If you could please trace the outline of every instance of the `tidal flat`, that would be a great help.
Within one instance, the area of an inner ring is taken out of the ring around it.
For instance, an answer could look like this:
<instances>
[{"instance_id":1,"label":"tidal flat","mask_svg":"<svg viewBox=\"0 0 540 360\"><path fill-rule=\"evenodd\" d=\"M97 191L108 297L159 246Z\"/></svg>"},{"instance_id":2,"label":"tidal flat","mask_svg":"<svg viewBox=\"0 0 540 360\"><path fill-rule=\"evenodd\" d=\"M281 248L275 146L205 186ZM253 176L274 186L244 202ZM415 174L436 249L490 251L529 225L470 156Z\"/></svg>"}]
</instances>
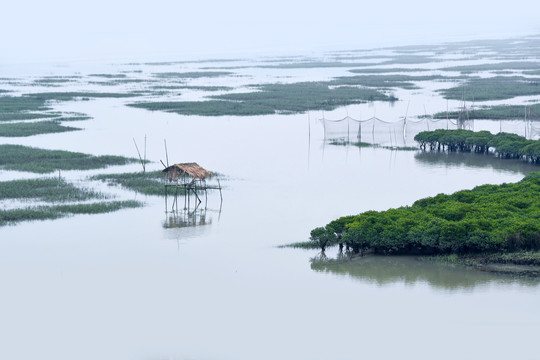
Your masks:
<instances>
[{"instance_id":1,"label":"tidal flat","mask_svg":"<svg viewBox=\"0 0 540 360\"><path fill-rule=\"evenodd\" d=\"M84 117L69 124L82 130L0 139L0 158L12 147L25 156L9 157L0 171L1 182L52 178L108 197L64 202L25 198L16 193L0 202L4 225L0 227L0 309L1 359L78 359L301 359L403 358L405 353L420 359L492 358L534 357L540 324L540 287L536 280L491 273L450 263L421 262L407 257L374 256L343 264L316 263L321 251L279 246L308 240L311 229L343 216L412 205L418 199L506 183L517 183L539 167L522 161L468 153L438 153L391 150L401 146L416 146L413 136L423 131L456 128L514 133L538 141L539 133L533 114L539 98L528 84L527 93L504 91L512 98L482 101L467 81L500 76L499 71L513 71L511 76L533 82L532 69L494 68L493 64L538 59L539 37L341 51L299 56L270 56L246 59L162 60L116 64L75 63L60 67L15 69L0 80L0 119L14 123L57 118ZM159 197L121 186L108 186L121 174L141 174L134 138L139 146L149 175L162 170L162 163L196 162L208 170L225 174L223 196L212 190L202 204L180 197L175 211ZM464 106L470 110L516 105L515 118L457 119ZM71 78L52 87L33 81L49 76ZM330 141L365 142L376 147L332 146ZM465 104L458 95L445 98L445 89L465 89ZM469 73L447 68L486 65ZM50 173L22 171L29 163ZM60 150L58 159L42 160L34 154L51 155ZM531 106L533 110L526 120L518 110ZM170 111L170 104L191 110L187 113ZM364 85L353 71L367 71ZM332 248L324 256L337 259L339 250ZM324 331L324 345L314 345ZM29 207L24 221L15 220ZM442 120L431 119L437 113L446 114ZM377 119L359 126L359 119ZM92 163L97 166L79 166L79 161ZM399 69L421 69L421 74ZM221 75L202 76L211 70ZM148 108L129 106L141 102ZM41 206L51 207L44 216ZM146 137L146 152L140 143Z\"/></svg>"}]
</instances>

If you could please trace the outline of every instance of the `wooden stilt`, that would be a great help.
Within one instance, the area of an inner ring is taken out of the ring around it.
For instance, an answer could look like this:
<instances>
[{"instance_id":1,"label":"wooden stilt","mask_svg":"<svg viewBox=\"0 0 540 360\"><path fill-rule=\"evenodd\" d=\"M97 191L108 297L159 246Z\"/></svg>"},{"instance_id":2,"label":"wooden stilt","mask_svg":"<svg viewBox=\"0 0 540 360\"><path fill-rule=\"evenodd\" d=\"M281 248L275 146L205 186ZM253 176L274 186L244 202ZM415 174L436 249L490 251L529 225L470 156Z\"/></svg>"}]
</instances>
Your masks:
<instances>
[{"instance_id":1,"label":"wooden stilt","mask_svg":"<svg viewBox=\"0 0 540 360\"><path fill-rule=\"evenodd\" d=\"M165 194L165 211L166 213L168 208L167 207L167 186L164 186Z\"/></svg>"}]
</instances>

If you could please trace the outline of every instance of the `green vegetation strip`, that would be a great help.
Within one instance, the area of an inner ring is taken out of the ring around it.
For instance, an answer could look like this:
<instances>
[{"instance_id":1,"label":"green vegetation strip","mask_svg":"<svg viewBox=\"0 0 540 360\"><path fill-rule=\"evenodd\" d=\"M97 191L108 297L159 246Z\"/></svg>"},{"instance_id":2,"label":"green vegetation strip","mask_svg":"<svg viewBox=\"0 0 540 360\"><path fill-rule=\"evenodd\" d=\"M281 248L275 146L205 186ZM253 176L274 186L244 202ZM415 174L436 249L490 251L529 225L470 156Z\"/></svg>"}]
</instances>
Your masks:
<instances>
[{"instance_id":1,"label":"green vegetation strip","mask_svg":"<svg viewBox=\"0 0 540 360\"><path fill-rule=\"evenodd\" d=\"M203 78L208 77L212 78L232 75L235 74L231 72L219 71L203 71L201 72L170 72L154 73L153 76L158 78L162 78L164 79L169 78L176 79L174 78L186 79Z\"/></svg>"},{"instance_id":2,"label":"green vegetation strip","mask_svg":"<svg viewBox=\"0 0 540 360\"><path fill-rule=\"evenodd\" d=\"M87 76L93 77L97 77L110 79L123 78L127 78L127 75L125 74L109 74L101 73L99 74L90 74Z\"/></svg>"},{"instance_id":3,"label":"green vegetation strip","mask_svg":"<svg viewBox=\"0 0 540 360\"><path fill-rule=\"evenodd\" d=\"M35 199L47 202L64 202L83 201L93 199L103 199L107 197L103 194L86 189L79 188L61 178L44 178L42 179L34 179L16 180L0 182L0 200L27 199Z\"/></svg>"},{"instance_id":4,"label":"green vegetation strip","mask_svg":"<svg viewBox=\"0 0 540 360\"><path fill-rule=\"evenodd\" d=\"M419 149L415 147L403 146L383 146L378 144L374 144L363 142L354 142L346 140L336 139L331 139L329 143L330 145L345 146L368 147L378 148L390 150L412 151L416 151Z\"/></svg>"},{"instance_id":5,"label":"green vegetation strip","mask_svg":"<svg viewBox=\"0 0 540 360\"><path fill-rule=\"evenodd\" d=\"M371 87L381 89L395 88L412 89L417 89L418 87L413 83L419 81L431 81L445 79L451 79L436 75L422 76L417 76L394 74L396 75L362 75L343 77L339 77L330 83L333 85L340 86L348 85L349 86L358 86Z\"/></svg>"},{"instance_id":6,"label":"green vegetation strip","mask_svg":"<svg viewBox=\"0 0 540 360\"><path fill-rule=\"evenodd\" d=\"M391 101L396 99L376 90L349 86L337 86L339 83L323 82L305 82L290 84L271 84L259 86L260 91L254 92L213 96L212 100L204 101L180 102L145 102L129 104L133 107L171 112L186 115L218 116L227 115L265 115L279 113L296 113L311 110L331 110L341 106L362 103L369 101Z\"/></svg>"},{"instance_id":7,"label":"green vegetation strip","mask_svg":"<svg viewBox=\"0 0 540 360\"><path fill-rule=\"evenodd\" d=\"M533 104L528 106L514 105L503 105L488 107L475 108L468 111L468 119L487 119L496 120L519 119L529 119L533 121L540 121L540 116L536 114L540 114L540 104ZM442 112L434 114L434 118L438 119L457 118L464 115L457 112Z\"/></svg>"},{"instance_id":8,"label":"green vegetation strip","mask_svg":"<svg viewBox=\"0 0 540 360\"><path fill-rule=\"evenodd\" d=\"M34 99L34 101L70 101L75 100L79 98L83 99L96 98L117 98L134 97L133 93L115 93L105 92L101 93L95 92L44 92L40 93L32 93L25 96L27 98Z\"/></svg>"},{"instance_id":9,"label":"green vegetation strip","mask_svg":"<svg viewBox=\"0 0 540 360\"><path fill-rule=\"evenodd\" d=\"M0 146L0 168L8 170L14 170L38 173L49 173L58 170L83 170L101 168L111 165L123 165L135 162L138 160L117 156L112 156L108 155L102 156L95 156L82 153L73 152L58 150L48 150L29 147L18 145L11 145L5 144Z\"/></svg>"},{"instance_id":10,"label":"green vegetation strip","mask_svg":"<svg viewBox=\"0 0 540 360\"><path fill-rule=\"evenodd\" d=\"M488 153L492 147L496 155L502 158L508 158L525 160L536 164L540 163L540 140L529 140L519 135L508 133L499 133L494 135L487 131L474 132L469 130L443 130L439 130L419 132L413 139L419 143L421 148L425 150L428 145L431 150L457 152L467 152Z\"/></svg>"},{"instance_id":11,"label":"green vegetation strip","mask_svg":"<svg viewBox=\"0 0 540 360\"><path fill-rule=\"evenodd\" d=\"M79 97L86 99L93 97L123 97L134 96L131 94L100 93L76 92L52 92L50 93L41 93L29 94L21 96L0 96L0 122L5 121L32 120L36 119L55 118L61 115L60 113L50 113L51 109L46 103L51 100L60 101L64 101L73 100ZM84 116L84 114L78 114L78 117Z\"/></svg>"},{"instance_id":12,"label":"green vegetation strip","mask_svg":"<svg viewBox=\"0 0 540 360\"><path fill-rule=\"evenodd\" d=\"M411 72L428 71L430 70L419 68L361 68L357 69L353 69L349 71L352 73L361 74L369 74L390 73L396 73Z\"/></svg>"},{"instance_id":13,"label":"green vegetation strip","mask_svg":"<svg viewBox=\"0 0 540 360\"><path fill-rule=\"evenodd\" d=\"M24 221L41 220L51 220L76 214L95 214L113 212L125 208L130 208L141 207L142 203L135 201L115 201L111 202L106 202L87 204L61 205L51 206L43 206L31 208L8 210L0 210L0 226L3 226Z\"/></svg>"},{"instance_id":14,"label":"green vegetation strip","mask_svg":"<svg viewBox=\"0 0 540 360\"><path fill-rule=\"evenodd\" d=\"M403 207L380 212L370 211L357 215L343 217L333 221L324 227L317 228L311 231L311 239L323 249L327 246L339 243L352 247L354 252L362 252L371 248L375 253L392 254L444 254L457 253L461 254L487 252L512 252L522 250L540 250L540 172L530 174L517 184L487 185L478 186L472 190L460 191L450 195L440 194L436 196L419 200L409 207Z\"/></svg>"},{"instance_id":15,"label":"green vegetation strip","mask_svg":"<svg viewBox=\"0 0 540 360\"><path fill-rule=\"evenodd\" d=\"M464 73L469 73L485 71L516 70L540 70L540 62L534 61L517 61L515 62L505 62L486 64L470 65L449 67L443 68L440 70L449 71L458 71Z\"/></svg>"},{"instance_id":16,"label":"green vegetation strip","mask_svg":"<svg viewBox=\"0 0 540 360\"><path fill-rule=\"evenodd\" d=\"M297 62L294 62L277 64L273 65L260 65L255 67L260 68L286 69L298 69L321 68L347 68L378 65L377 63L363 63L359 62L355 63L351 62L329 61L301 61Z\"/></svg>"},{"instance_id":17,"label":"green vegetation strip","mask_svg":"<svg viewBox=\"0 0 540 360\"><path fill-rule=\"evenodd\" d=\"M134 191L148 195L157 195L161 196L164 195L164 190L163 173L160 171L154 171L143 173L141 172L131 173L113 174L99 175L91 177L92 180L100 180L108 183L111 185L118 185Z\"/></svg>"},{"instance_id":18,"label":"green vegetation strip","mask_svg":"<svg viewBox=\"0 0 540 360\"><path fill-rule=\"evenodd\" d=\"M12 123L4 124L0 124L0 137L24 137L42 134L57 133L70 131L81 130L79 128L63 126L57 121L40 121L38 122Z\"/></svg>"},{"instance_id":19,"label":"green vegetation strip","mask_svg":"<svg viewBox=\"0 0 540 360\"><path fill-rule=\"evenodd\" d=\"M0 96L0 121L6 121L21 120L41 118L48 117L52 117L52 115L43 114L44 111L50 110L50 108L46 106L44 100L26 96ZM36 114L36 112L41 112L41 114Z\"/></svg>"},{"instance_id":20,"label":"green vegetation strip","mask_svg":"<svg viewBox=\"0 0 540 360\"><path fill-rule=\"evenodd\" d=\"M512 77L499 76L488 78L478 78L470 79L462 85L439 91L447 99L473 101L504 100L519 96L523 96L540 95L540 81L538 80L521 77Z\"/></svg>"}]
</instances>

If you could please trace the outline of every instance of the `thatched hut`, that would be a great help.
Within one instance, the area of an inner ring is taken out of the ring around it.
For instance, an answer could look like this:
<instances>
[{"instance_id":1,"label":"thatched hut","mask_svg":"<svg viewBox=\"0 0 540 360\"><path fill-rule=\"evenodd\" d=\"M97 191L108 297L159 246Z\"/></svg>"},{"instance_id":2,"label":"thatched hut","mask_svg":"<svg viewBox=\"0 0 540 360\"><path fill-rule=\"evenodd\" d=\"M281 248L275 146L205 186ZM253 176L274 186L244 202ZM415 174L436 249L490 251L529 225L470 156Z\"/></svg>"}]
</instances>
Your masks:
<instances>
[{"instance_id":1,"label":"thatched hut","mask_svg":"<svg viewBox=\"0 0 540 360\"><path fill-rule=\"evenodd\" d=\"M194 183L197 181L204 182L208 178L212 176L211 172L205 169L196 163L177 163L179 164L174 164L161 171L167 178L169 182L177 182L188 183L186 182Z\"/></svg>"}]
</instances>

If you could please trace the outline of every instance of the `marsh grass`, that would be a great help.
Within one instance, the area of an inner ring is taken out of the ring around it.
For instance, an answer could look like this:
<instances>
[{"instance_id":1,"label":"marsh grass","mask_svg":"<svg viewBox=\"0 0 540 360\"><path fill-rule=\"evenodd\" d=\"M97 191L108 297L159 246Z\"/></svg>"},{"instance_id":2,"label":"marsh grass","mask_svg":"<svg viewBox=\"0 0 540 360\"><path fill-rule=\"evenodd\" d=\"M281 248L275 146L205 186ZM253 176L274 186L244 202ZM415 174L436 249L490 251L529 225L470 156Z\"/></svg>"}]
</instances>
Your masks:
<instances>
[{"instance_id":1,"label":"marsh grass","mask_svg":"<svg viewBox=\"0 0 540 360\"><path fill-rule=\"evenodd\" d=\"M26 112L14 113L8 113L10 112L2 113L0 109L0 122L21 121L28 120L49 119L57 117L57 114L39 113L30 113Z\"/></svg>"},{"instance_id":2,"label":"marsh grass","mask_svg":"<svg viewBox=\"0 0 540 360\"><path fill-rule=\"evenodd\" d=\"M315 241L306 241L304 242L300 242L289 244L281 245L277 247L279 248L291 248L310 249L320 249L319 243Z\"/></svg>"},{"instance_id":3,"label":"marsh grass","mask_svg":"<svg viewBox=\"0 0 540 360\"><path fill-rule=\"evenodd\" d=\"M206 91L210 92L215 91L225 91L234 89L232 87L222 86L199 86L177 85L157 85L152 87L152 89L159 90L191 90Z\"/></svg>"},{"instance_id":4,"label":"marsh grass","mask_svg":"<svg viewBox=\"0 0 540 360\"><path fill-rule=\"evenodd\" d=\"M352 62L330 61L302 61L298 62L292 62L284 63L269 65L264 65L254 66L257 68L284 69L299 69L322 68L347 68L379 65L376 63L356 63Z\"/></svg>"},{"instance_id":5,"label":"marsh grass","mask_svg":"<svg viewBox=\"0 0 540 360\"><path fill-rule=\"evenodd\" d=\"M528 106L516 105L503 105L488 107L483 107L471 109L468 113L469 119L487 119L496 120L519 119L525 119L525 110L530 108L533 115L531 116L527 116L528 119L537 121L540 120L536 114L540 114L540 104L533 104ZM453 118L457 118L460 114L457 112L441 112L435 114L434 118L438 119Z\"/></svg>"},{"instance_id":6,"label":"marsh grass","mask_svg":"<svg viewBox=\"0 0 540 360\"><path fill-rule=\"evenodd\" d=\"M13 123L4 124L0 124L0 137L24 137L42 134L56 133L80 130L79 128L63 126L57 121L41 121L37 122Z\"/></svg>"},{"instance_id":7,"label":"marsh grass","mask_svg":"<svg viewBox=\"0 0 540 360\"><path fill-rule=\"evenodd\" d=\"M436 58L428 55L424 55L404 54L405 53L394 56L393 58L380 63L380 65L401 64L419 64L430 63L440 61Z\"/></svg>"},{"instance_id":8,"label":"marsh grass","mask_svg":"<svg viewBox=\"0 0 540 360\"><path fill-rule=\"evenodd\" d=\"M135 208L144 206L142 202L131 200L125 200L127 201L122 201L100 202L88 204L77 204L59 205L52 207L52 211L56 211L66 215L73 214L96 214L113 212L125 208Z\"/></svg>"},{"instance_id":9,"label":"marsh grass","mask_svg":"<svg viewBox=\"0 0 540 360\"><path fill-rule=\"evenodd\" d=\"M73 81L72 79L66 78L40 78L42 79L38 79L34 80L34 84L44 86L59 86Z\"/></svg>"},{"instance_id":10,"label":"marsh grass","mask_svg":"<svg viewBox=\"0 0 540 360\"><path fill-rule=\"evenodd\" d=\"M75 99L75 95L87 95L90 93L39 93L30 95L16 96L0 96L0 122L28 120L45 119L56 118L63 114L56 112L51 112L51 108L46 103L51 100L62 101ZM66 118L56 119L61 121L74 120L81 120L90 118L82 114L78 114L74 117L68 115Z\"/></svg>"},{"instance_id":11,"label":"marsh grass","mask_svg":"<svg viewBox=\"0 0 540 360\"><path fill-rule=\"evenodd\" d=\"M418 151L418 148L414 147L402 146L383 146L378 144L374 144L363 142L356 142L345 140L337 139L333 139L329 141L329 145L344 146L369 147L378 148L389 150L412 151Z\"/></svg>"},{"instance_id":12,"label":"marsh grass","mask_svg":"<svg viewBox=\"0 0 540 360\"><path fill-rule=\"evenodd\" d=\"M342 77L337 78L331 82L332 85L341 86L345 85L354 86L361 86L382 89L396 88L411 89L416 89L419 87L413 82L424 81L431 81L445 79L449 79L438 75L430 75L420 76L396 74L394 75L362 75Z\"/></svg>"},{"instance_id":13,"label":"marsh grass","mask_svg":"<svg viewBox=\"0 0 540 360\"><path fill-rule=\"evenodd\" d=\"M136 159L117 156L103 155L105 156L95 156L82 153L72 152L60 150L48 150L17 145L4 144L0 146L0 168L8 170L14 170L38 173L49 173L58 170L84 170L100 168L112 165L123 165L138 161Z\"/></svg>"},{"instance_id":14,"label":"marsh grass","mask_svg":"<svg viewBox=\"0 0 540 360\"><path fill-rule=\"evenodd\" d=\"M348 72L350 72L356 74L371 74L390 73L417 72L424 71L428 71L430 70L419 68L361 68L357 69L353 69Z\"/></svg>"},{"instance_id":15,"label":"marsh grass","mask_svg":"<svg viewBox=\"0 0 540 360\"><path fill-rule=\"evenodd\" d=\"M0 226L14 224L25 221L42 220L52 220L76 214L96 214L113 212L125 208L134 208L143 206L143 204L139 202L130 200L131 201L117 201L86 204L63 205L49 206L30 207L22 209L4 210L0 210Z\"/></svg>"},{"instance_id":16,"label":"marsh grass","mask_svg":"<svg viewBox=\"0 0 540 360\"><path fill-rule=\"evenodd\" d=\"M4 114L24 112L29 112L46 111L51 109L45 105L45 100L30 96L0 96L0 114Z\"/></svg>"},{"instance_id":17,"label":"marsh grass","mask_svg":"<svg viewBox=\"0 0 540 360\"><path fill-rule=\"evenodd\" d=\"M170 72L154 73L153 76L157 78L166 79L182 79L209 78L220 77L233 75L233 72L221 71L200 71L196 72Z\"/></svg>"},{"instance_id":18,"label":"marsh grass","mask_svg":"<svg viewBox=\"0 0 540 360\"><path fill-rule=\"evenodd\" d=\"M540 63L531 61L517 61L513 62L506 62L486 64L470 65L458 66L442 68L441 70L446 71L458 71L462 73L472 73L484 71L495 71L518 70L533 70L540 71Z\"/></svg>"},{"instance_id":19,"label":"marsh grass","mask_svg":"<svg viewBox=\"0 0 540 360\"><path fill-rule=\"evenodd\" d=\"M310 110L332 110L340 106L362 103L370 101L391 101L396 99L376 90L349 86L338 86L339 82L304 82L289 84L272 84L258 85L259 91L247 93L227 94L212 96L211 100L203 101L171 102L145 102L129 104L134 107L171 112L187 115L217 116L226 115L266 115L278 113L283 113L287 114L303 112Z\"/></svg>"},{"instance_id":20,"label":"marsh grass","mask_svg":"<svg viewBox=\"0 0 540 360\"><path fill-rule=\"evenodd\" d=\"M134 97L133 93L122 93L100 92L44 92L40 93L32 93L25 96L27 98L34 99L34 101L43 103L46 101L70 101L78 99L101 98L117 98Z\"/></svg>"},{"instance_id":21,"label":"marsh grass","mask_svg":"<svg viewBox=\"0 0 540 360\"><path fill-rule=\"evenodd\" d=\"M535 80L517 76L513 77L498 76L489 78L474 78L470 79L462 85L439 91L447 99L473 101L504 100L519 96L523 96L540 95L540 80Z\"/></svg>"},{"instance_id":22,"label":"marsh grass","mask_svg":"<svg viewBox=\"0 0 540 360\"><path fill-rule=\"evenodd\" d=\"M95 192L91 190L79 188L61 178L41 178L39 179L29 179L0 182L0 200L25 199L33 199L48 202L65 202L84 201L92 199L104 199L108 197L101 193Z\"/></svg>"},{"instance_id":23,"label":"marsh grass","mask_svg":"<svg viewBox=\"0 0 540 360\"><path fill-rule=\"evenodd\" d=\"M65 114L67 115L57 118L53 120L57 122L72 121L83 121L90 120L93 118L91 117L83 114L77 115L69 115Z\"/></svg>"},{"instance_id":24,"label":"marsh grass","mask_svg":"<svg viewBox=\"0 0 540 360\"><path fill-rule=\"evenodd\" d=\"M89 81L88 84L98 85L103 86L116 86L130 84L146 83L150 83L154 82L154 81L146 79L129 79L119 78L115 79L113 78L103 81ZM135 92L131 92L130 94L132 94ZM129 93L126 93L126 95L129 94ZM116 97L118 96L113 96Z\"/></svg>"},{"instance_id":25,"label":"marsh grass","mask_svg":"<svg viewBox=\"0 0 540 360\"><path fill-rule=\"evenodd\" d=\"M125 74L109 74L101 73L97 73L95 74L90 74L87 76L92 77L105 78L110 79L127 78L127 75Z\"/></svg>"},{"instance_id":26,"label":"marsh grass","mask_svg":"<svg viewBox=\"0 0 540 360\"><path fill-rule=\"evenodd\" d=\"M372 147L373 145L369 143L363 142L352 142L347 140L335 139L331 139L329 142L330 145L341 146L351 146L349 145L360 147Z\"/></svg>"},{"instance_id":27,"label":"marsh grass","mask_svg":"<svg viewBox=\"0 0 540 360\"><path fill-rule=\"evenodd\" d=\"M132 173L110 174L92 176L91 180L99 180L107 183L110 185L118 185L123 187L143 194L163 196L164 194L164 179L161 171L153 171L144 173L140 172Z\"/></svg>"},{"instance_id":28,"label":"marsh grass","mask_svg":"<svg viewBox=\"0 0 540 360\"><path fill-rule=\"evenodd\" d=\"M45 100L37 99L27 96L0 96L0 122L10 121L27 120L39 119L56 117L57 115L46 113L52 109L45 105Z\"/></svg>"}]
</instances>

